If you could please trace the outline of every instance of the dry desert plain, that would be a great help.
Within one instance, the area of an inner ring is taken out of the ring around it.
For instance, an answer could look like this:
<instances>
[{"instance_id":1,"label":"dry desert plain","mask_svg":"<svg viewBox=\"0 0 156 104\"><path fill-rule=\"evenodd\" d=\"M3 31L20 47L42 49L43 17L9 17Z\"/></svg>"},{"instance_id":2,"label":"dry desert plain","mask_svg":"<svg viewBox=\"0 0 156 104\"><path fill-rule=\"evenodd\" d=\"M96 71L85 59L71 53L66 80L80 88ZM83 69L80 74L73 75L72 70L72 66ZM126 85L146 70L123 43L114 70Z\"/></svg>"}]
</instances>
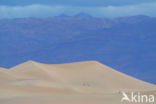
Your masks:
<instances>
[{"instance_id":1,"label":"dry desert plain","mask_svg":"<svg viewBox=\"0 0 156 104\"><path fill-rule=\"evenodd\" d=\"M0 104L132 104L136 102L126 102L128 101L120 102L123 96L121 92L127 92L125 93L135 92L139 92L147 95L151 94L156 96L156 86L152 84L144 82L117 71L113 69L98 62L94 61L79 62L66 64L44 64L32 61L29 61L16 66L9 69L0 68ZM145 104L144 103L138 103L140 104ZM148 103L144 102L146 104L150 104Z\"/></svg>"}]
</instances>

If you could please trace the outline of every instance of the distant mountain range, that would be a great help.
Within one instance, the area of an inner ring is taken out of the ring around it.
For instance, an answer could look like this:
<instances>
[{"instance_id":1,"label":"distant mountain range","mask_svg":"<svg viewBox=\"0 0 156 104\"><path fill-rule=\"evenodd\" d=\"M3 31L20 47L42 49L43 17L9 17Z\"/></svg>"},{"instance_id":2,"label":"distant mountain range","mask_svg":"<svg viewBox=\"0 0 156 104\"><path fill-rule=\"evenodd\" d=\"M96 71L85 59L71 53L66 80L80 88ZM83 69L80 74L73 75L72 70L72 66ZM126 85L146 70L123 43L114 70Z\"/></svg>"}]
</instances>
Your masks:
<instances>
[{"instance_id":1,"label":"distant mountain range","mask_svg":"<svg viewBox=\"0 0 156 104\"><path fill-rule=\"evenodd\" d=\"M156 18L149 17L140 15L141 16L135 16L118 18L114 19L96 18L84 13L79 14L74 16L69 16L65 14L55 17L41 19L35 18L4 19L0 19L0 67L8 68L21 63L28 60L32 60L44 63L52 64L91 60L95 60L99 61L104 64L112 67L120 71L133 76L149 82L156 83L156 46Z\"/></svg>"}]
</instances>

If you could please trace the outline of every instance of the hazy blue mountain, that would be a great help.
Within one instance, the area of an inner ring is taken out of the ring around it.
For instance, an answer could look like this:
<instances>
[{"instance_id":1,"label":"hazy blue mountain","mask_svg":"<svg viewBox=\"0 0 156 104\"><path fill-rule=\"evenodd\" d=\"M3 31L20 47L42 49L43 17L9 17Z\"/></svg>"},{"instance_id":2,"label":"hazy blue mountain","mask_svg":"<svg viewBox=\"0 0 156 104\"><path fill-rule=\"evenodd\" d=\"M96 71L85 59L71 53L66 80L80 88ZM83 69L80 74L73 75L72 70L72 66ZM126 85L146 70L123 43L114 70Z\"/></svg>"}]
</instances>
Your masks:
<instances>
[{"instance_id":1,"label":"hazy blue mountain","mask_svg":"<svg viewBox=\"0 0 156 104\"><path fill-rule=\"evenodd\" d=\"M8 68L21 63L28 60L32 60L40 62L53 64L56 63L62 63L78 61L92 60L96 60L101 62L120 71L149 82L156 83L156 64L155 66L156 60L156 18L149 17L139 15L141 16L135 16L118 18L114 19L96 18L81 18L78 16L62 16L54 17L43 19L31 18L9 19L1 19L0 22L0 67L4 67Z\"/></svg>"},{"instance_id":2,"label":"hazy blue mountain","mask_svg":"<svg viewBox=\"0 0 156 104\"><path fill-rule=\"evenodd\" d=\"M76 14L75 17L86 18L91 18L93 17L89 14L85 13L78 13L80 14Z\"/></svg>"}]
</instances>

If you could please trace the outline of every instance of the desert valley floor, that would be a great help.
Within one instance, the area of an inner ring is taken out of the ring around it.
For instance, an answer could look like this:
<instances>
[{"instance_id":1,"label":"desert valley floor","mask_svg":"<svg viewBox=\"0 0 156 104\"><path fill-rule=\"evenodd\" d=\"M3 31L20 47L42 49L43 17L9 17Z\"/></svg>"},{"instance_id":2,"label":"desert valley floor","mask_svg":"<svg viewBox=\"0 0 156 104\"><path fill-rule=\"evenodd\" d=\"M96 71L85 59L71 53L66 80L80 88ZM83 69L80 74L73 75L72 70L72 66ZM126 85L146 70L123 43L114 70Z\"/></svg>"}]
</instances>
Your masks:
<instances>
[{"instance_id":1,"label":"desert valley floor","mask_svg":"<svg viewBox=\"0 0 156 104\"><path fill-rule=\"evenodd\" d=\"M66 64L44 64L32 61L26 62L11 68L9 70L4 68L0 68L0 104L123 104L121 101L122 96L121 92L136 92L138 91L144 94L152 94L156 96L156 86L152 84L144 82L117 71L113 69L98 62L94 61L79 62ZM128 104L128 101L123 103Z\"/></svg>"}]
</instances>

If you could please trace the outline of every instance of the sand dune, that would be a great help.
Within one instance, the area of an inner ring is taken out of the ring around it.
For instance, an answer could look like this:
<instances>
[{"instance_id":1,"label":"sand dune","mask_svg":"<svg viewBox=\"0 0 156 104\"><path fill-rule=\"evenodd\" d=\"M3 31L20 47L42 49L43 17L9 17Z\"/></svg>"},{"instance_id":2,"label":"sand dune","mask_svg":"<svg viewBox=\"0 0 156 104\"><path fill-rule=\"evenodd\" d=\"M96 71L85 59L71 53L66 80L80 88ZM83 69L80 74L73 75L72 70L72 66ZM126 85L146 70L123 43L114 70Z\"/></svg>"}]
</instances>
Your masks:
<instances>
[{"instance_id":1,"label":"sand dune","mask_svg":"<svg viewBox=\"0 0 156 104\"><path fill-rule=\"evenodd\" d=\"M119 101L121 96L118 92L125 91L141 91L150 92L156 90L156 86L142 81L129 76L119 72L113 69L98 62L94 61L79 62L75 63L63 64L44 64L32 61L28 61L9 69L0 68L0 102L3 102L3 104L40 104L49 104L53 103L59 104L57 103L66 104L86 104L87 99L93 99L88 103L92 104L103 103L112 103L112 101L121 103ZM65 99L62 102L58 99ZM68 102L70 98L74 99ZM43 103L42 100L46 102L47 103ZM68 94L70 96L64 96ZM28 101L30 98L32 101ZM41 95L43 97L40 99ZM108 100L112 98L113 100ZM84 99L84 102L81 100ZM47 99L46 101L43 99Z\"/></svg>"}]
</instances>

